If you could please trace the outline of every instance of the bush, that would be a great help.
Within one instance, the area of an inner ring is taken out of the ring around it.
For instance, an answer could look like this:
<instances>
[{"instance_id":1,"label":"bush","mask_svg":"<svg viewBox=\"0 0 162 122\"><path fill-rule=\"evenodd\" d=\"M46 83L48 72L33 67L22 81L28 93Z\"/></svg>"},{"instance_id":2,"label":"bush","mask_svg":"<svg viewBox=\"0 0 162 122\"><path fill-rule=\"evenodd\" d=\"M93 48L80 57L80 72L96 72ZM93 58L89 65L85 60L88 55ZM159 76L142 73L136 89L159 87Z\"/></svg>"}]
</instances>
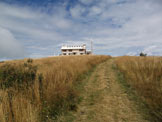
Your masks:
<instances>
[{"instance_id":1,"label":"bush","mask_svg":"<svg viewBox=\"0 0 162 122\"><path fill-rule=\"evenodd\" d=\"M140 56L144 56L144 57L148 55L146 53L145 55L142 51L140 54Z\"/></svg>"},{"instance_id":2,"label":"bush","mask_svg":"<svg viewBox=\"0 0 162 122\"><path fill-rule=\"evenodd\" d=\"M33 59L29 58L28 60L27 58L27 63L32 63L33 61Z\"/></svg>"},{"instance_id":3,"label":"bush","mask_svg":"<svg viewBox=\"0 0 162 122\"><path fill-rule=\"evenodd\" d=\"M32 85L35 79L36 79L37 67L32 65L33 64L25 63L23 64L18 64L20 65L12 64L4 64L0 69L0 88L3 89L9 88L11 87L17 89L21 89L25 87L27 88L31 85Z\"/></svg>"}]
</instances>

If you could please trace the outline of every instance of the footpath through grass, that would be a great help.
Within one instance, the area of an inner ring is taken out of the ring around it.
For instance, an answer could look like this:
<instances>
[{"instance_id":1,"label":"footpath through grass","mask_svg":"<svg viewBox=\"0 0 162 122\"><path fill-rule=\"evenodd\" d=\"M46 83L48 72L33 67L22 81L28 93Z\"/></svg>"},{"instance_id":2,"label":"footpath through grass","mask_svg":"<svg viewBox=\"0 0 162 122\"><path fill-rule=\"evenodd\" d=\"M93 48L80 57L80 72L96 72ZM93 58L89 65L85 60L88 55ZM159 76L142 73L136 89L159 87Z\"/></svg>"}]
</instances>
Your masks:
<instances>
[{"instance_id":1,"label":"footpath through grass","mask_svg":"<svg viewBox=\"0 0 162 122\"><path fill-rule=\"evenodd\" d=\"M59 116L58 122L120 122L149 122L149 118L147 119L146 115L145 117L145 112L142 111L135 100L129 98L129 95L121 83L119 83L116 73L118 73L114 69L113 67L114 63L114 59L110 59L110 60L98 65L93 72L89 75L87 77L83 82L84 83L80 86L81 94L81 101L76 110L76 111L69 112L64 115L60 117Z\"/></svg>"},{"instance_id":2,"label":"footpath through grass","mask_svg":"<svg viewBox=\"0 0 162 122\"><path fill-rule=\"evenodd\" d=\"M90 71L97 65L112 57L108 56L103 56L87 55L85 56L61 56L48 58L38 59L34 59L36 60L31 59L15 61L7 61L0 64L0 122L55 122L59 116L70 111L77 111L77 105L81 99L79 94L80 94L78 85L80 85L80 80L82 80L84 74L88 75Z\"/></svg>"}]
</instances>

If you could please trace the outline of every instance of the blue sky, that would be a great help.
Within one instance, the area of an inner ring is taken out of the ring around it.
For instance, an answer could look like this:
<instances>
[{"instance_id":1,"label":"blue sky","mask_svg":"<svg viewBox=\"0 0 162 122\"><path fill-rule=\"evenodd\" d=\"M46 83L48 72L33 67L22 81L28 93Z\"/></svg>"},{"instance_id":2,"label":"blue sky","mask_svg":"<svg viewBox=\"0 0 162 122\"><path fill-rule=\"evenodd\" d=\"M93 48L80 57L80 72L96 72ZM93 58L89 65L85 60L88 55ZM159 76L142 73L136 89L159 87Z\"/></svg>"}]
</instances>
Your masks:
<instances>
[{"instance_id":1,"label":"blue sky","mask_svg":"<svg viewBox=\"0 0 162 122\"><path fill-rule=\"evenodd\" d=\"M93 40L94 46L94 50L95 54L101 54L117 56L124 55L136 55L142 51L151 55L162 55L162 0L0 0L0 59L13 59L29 57L34 58L45 57L54 55L58 55L60 52L60 48L62 44L81 44L86 43L89 48L90 40Z\"/></svg>"}]
</instances>

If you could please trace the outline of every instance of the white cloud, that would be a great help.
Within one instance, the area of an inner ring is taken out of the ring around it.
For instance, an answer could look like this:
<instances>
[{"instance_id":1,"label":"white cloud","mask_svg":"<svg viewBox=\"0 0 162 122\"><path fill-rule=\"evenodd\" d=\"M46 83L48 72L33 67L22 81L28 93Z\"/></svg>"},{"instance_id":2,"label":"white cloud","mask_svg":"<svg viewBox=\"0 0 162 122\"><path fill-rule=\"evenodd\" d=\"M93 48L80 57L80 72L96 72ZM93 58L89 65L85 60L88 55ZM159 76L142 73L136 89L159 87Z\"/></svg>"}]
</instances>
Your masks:
<instances>
[{"instance_id":1,"label":"white cloud","mask_svg":"<svg viewBox=\"0 0 162 122\"><path fill-rule=\"evenodd\" d=\"M93 6L90 11L89 14L89 16L95 16L102 13L102 9L100 7L94 6Z\"/></svg>"},{"instance_id":2,"label":"white cloud","mask_svg":"<svg viewBox=\"0 0 162 122\"><path fill-rule=\"evenodd\" d=\"M144 48L143 52L147 54L148 55L152 55L152 53L156 50L157 46L153 45L154 46L151 46Z\"/></svg>"},{"instance_id":3,"label":"white cloud","mask_svg":"<svg viewBox=\"0 0 162 122\"><path fill-rule=\"evenodd\" d=\"M14 37L10 31L4 28L0 27L0 58L14 58L23 57L24 55L24 51L21 45Z\"/></svg>"},{"instance_id":4,"label":"white cloud","mask_svg":"<svg viewBox=\"0 0 162 122\"><path fill-rule=\"evenodd\" d=\"M35 12L31 12L34 11L30 8L26 7L15 6L17 5L13 6L12 6L2 3L0 3L0 16L4 16L16 18L23 19L37 19L39 16L39 19L42 15L36 11Z\"/></svg>"},{"instance_id":5,"label":"white cloud","mask_svg":"<svg viewBox=\"0 0 162 122\"><path fill-rule=\"evenodd\" d=\"M80 5L77 5L73 7L70 9L71 16L75 18L80 18L85 11L85 8Z\"/></svg>"},{"instance_id":6,"label":"white cloud","mask_svg":"<svg viewBox=\"0 0 162 122\"><path fill-rule=\"evenodd\" d=\"M88 5L94 2L96 0L79 0L80 2L86 5Z\"/></svg>"}]
</instances>

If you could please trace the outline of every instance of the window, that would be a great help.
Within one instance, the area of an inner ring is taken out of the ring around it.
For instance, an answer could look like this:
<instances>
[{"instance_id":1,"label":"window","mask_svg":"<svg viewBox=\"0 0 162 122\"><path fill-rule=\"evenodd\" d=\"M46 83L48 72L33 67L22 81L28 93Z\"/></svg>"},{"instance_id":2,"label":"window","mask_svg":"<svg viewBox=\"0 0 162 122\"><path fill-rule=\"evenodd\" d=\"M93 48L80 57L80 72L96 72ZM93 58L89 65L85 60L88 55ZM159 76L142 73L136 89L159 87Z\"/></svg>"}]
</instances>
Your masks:
<instances>
[{"instance_id":1,"label":"window","mask_svg":"<svg viewBox=\"0 0 162 122\"><path fill-rule=\"evenodd\" d=\"M65 52L68 51L64 49L61 51Z\"/></svg>"},{"instance_id":2,"label":"window","mask_svg":"<svg viewBox=\"0 0 162 122\"><path fill-rule=\"evenodd\" d=\"M84 51L84 49L79 49L79 51Z\"/></svg>"}]
</instances>

